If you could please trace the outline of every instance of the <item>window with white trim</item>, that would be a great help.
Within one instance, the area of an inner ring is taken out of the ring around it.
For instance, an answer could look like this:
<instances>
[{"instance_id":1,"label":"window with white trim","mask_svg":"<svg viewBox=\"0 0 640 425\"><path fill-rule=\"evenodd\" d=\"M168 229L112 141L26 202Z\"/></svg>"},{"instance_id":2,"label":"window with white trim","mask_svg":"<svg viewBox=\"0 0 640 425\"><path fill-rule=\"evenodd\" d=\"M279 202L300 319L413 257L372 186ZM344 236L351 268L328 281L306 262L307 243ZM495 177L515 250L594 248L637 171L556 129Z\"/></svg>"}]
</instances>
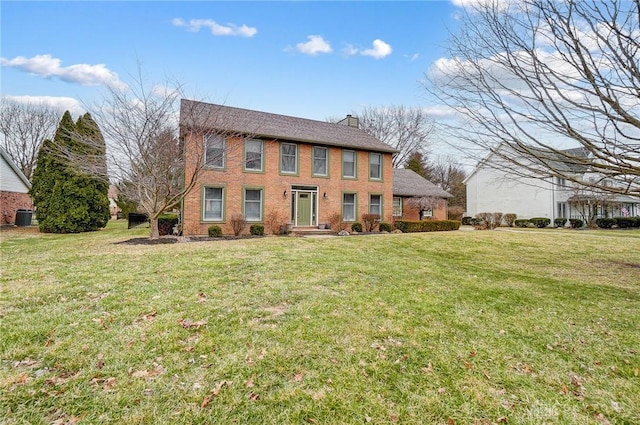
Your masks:
<instances>
[{"instance_id":1,"label":"window with white trim","mask_svg":"<svg viewBox=\"0 0 640 425\"><path fill-rule=\"evenodd\" d=\"M372 180L382 180L382 155L378 153L370 153L369 158L369 178Z\"/></svg>"},{"instance_id":2,"label":"window with white trim","mask_svg":"<svg viewBox=\"0 0 640 425\"><path fill-rule=\"evenodd\" d=\"M262 215L263 189L244 189L244 213L246 221L262 221Z\"/></svg>"},{"instance_id":3,"label":"window with white trim","mask_svg":"<svg viewBox=\"0 0 640 425\"><path fill-rule=\"evenodd\" d=\"M207 135L203 136L205 148L205 165L210 167L217 168L224 168L225 164L225 140L223 136L215 134L217 135Z\"/></svg>"},{"instance_id":4,"label":"window with white trim","mask_svg":"<svg viewBox=\"0 0 640 425\"><path fill-rule=\"evenodd\" d=\"M296 144L286 143L281 143L281 166L280 168L282 173L293 174L297 174L298 154L298 147Z\"/></svg>"},{"instance_id":5,"label":"window with white trim","mask_svg":"<svg viewBox=\"0 0 640 425\"><path fill-rule=\"evenodd\" d=\"M203 221L223 221L224 213L224 187L205 187L203 195Z\"/></svg>"},{"instance_id":6,"label":"window with white trim","mask_svg":"<svg viewBox=\"0 0 640 425\"><path fill-rule=\"evenodd\" d=\"M245 151L244 166L245 170L254 171L263 171L263 141L255 139L249 139L245 141Z\"/></svg>"},{"instance_id":7,"label":"window with white trim","mask_svg":"<svg viewBox=\"0 0 640 425\"><path fill-rule=\"evenodd\" d=\"M343 198L342 209L343 221L356 221L356 193L344 193Z\"/></svg>"},{"instance_id":8,"label":"window with white trim","mask_svg":"<svg viewBox=\"0 0 640 425\"><path fill-rule=\"evenodd\" d=\"M403 213L403 202L401 197L393 197L393 216L396 217L402 217Z\"/></svg>"},{"instance_id":9,"label":"window with white trim","mask_svg":"<svg viewBox=\"0 0 640 425\"><path fill-rule=\"evenodd\" d=\"M325 147L313 147L313 175L320 176L328 176L328 149Z\"/></svg>"},{"instance_id":10,"label":"window with white trim","mask_svg":"<svg viewBox=\"0 0 640 425\"><path fill-rule=\"evenodd\" d=\"M342 170L344 178L356 178L356 152L349 150L342 150Z\"/></svg>"}]
</instances>

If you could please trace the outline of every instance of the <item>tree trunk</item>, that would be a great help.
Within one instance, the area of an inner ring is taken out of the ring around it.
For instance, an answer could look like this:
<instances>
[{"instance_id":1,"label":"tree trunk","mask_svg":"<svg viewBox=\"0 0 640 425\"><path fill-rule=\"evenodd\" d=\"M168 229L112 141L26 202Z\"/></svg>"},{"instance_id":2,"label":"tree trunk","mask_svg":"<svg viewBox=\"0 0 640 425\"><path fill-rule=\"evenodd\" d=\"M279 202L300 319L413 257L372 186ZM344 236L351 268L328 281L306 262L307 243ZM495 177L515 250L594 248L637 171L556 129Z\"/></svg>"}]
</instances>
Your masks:
<instances>
[{"instance_id":1,"label":"tree trunk","mask_svg":"<svg viewBox=\"0 0 640 425\"><path fill-rule=\"evenodd\" d=\"M155 216L150 218L150 239L159 239L160 234L159 236L158 218L159 217Z\"/></svg>"}]
</instances>

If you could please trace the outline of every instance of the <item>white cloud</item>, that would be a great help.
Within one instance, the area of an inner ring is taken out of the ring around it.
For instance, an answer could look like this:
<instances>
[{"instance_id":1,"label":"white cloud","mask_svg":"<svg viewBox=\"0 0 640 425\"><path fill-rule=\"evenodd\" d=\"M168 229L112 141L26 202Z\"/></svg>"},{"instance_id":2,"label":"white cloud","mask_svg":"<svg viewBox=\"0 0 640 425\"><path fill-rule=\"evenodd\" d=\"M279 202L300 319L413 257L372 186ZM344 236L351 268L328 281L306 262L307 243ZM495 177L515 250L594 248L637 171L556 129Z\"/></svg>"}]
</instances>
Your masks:
<instances>
[{"instance_id":1,"label":"white cloud","mask_svg":"<svg viewBox=\"0 0 640 425\"><path fill-rule=\"evenodd\" d=\"M30 58L19 56L12 59L0 57L0 65L4 67L16 68L22 71L46 78L58 78L67 82L79 84L85 86L103 85L121 89L127 87L119 78L118 74L110 70L103 64L89 65L91 64L77 64L66 67L61 67L61 60L53 57L49 54L45 55L37 55Z\"/></svg>"},{"instance_id":2,"label":"white cloud","mask_svg":"<svg viewBox=\"0 0 640 425\"><path fill-rule=\"evenodd\" d=\"M419 53L415 53L411 55L405 55L405 57L407 57L409 61L409 62L413 62L419 58L420 57Z\"/></svg>"},{"instance_id":3,"label":"white cloud","mask_svg":"<svg viewBox=\"0 0 640 425\"><path fill-rule=\"evenodd\" d=\"M203 27L209 28L213 36L231 36L252 37L257 34L258 30L254 27L250 27L244 24L240 26L229 23L226 25L221 25L210 19L192 19L187 22L180 18L175 18L171 21L174 26L187 28L188 31L197 32Z\"/></svg>"},{"instance_id":4,"label":"white cloud","mask_svg":"<svg viewBox=\"0 0 640 425\"><path fill-rule=\"evenodd\" d=\"M361 54L365 56L369 56L378 59L384 58L392 53L392 49L389 44L379 39L373 41L371 49L362 50Z\"/></svg>"},{"instance_id":5,"label":"white cloud","mask_svg":"<svg viewBox=\"0 0 640 425\"><path fill-rule=\"evenodd\" d=\"M372 44L372 48L363 50L358 49L352 45L348 44L346 46L342 51L345 55L350 56L359 55L368 56L372 57L376 59L381 59L391 54L392 52L392 47L387 43L379 39L375 39Z\"/></svg>"},{"instance_id":6,"label":"white cloud","mask_svg":"<svg viewBox=\"0 0 640 425\"><path fill-rule=\"evenodd\" d=\"M20 103L38 105L42 104L47 105L61 112L68 110L74 115L79 115L83 114L87 111L78 100L73 98L67 97L37 96L21 95L23 96L4 95L3 98L12 101Z\"/></svg>"},{"instance_id":7,"label":"white cloud","mask_svg":"<svg viewBox=\"0 0 640 425\"><path fill-rule=\"evenodd\" d=\"M310 35L307 37L308 41L304 43L300 43L296 44L296 50L302 53L310 55L315 55L321 53L331 53L332 51L331 45L321 36L317 35Z\"/></svg>"}]
</instances>

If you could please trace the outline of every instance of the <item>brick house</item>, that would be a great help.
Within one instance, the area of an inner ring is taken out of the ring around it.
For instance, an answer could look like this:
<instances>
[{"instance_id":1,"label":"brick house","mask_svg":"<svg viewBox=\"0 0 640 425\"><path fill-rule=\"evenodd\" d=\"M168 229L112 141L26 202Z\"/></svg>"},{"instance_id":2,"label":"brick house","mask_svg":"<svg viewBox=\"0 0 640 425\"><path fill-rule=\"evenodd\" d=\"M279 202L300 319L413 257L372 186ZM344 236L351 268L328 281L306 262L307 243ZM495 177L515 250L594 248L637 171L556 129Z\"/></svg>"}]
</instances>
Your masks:
<instances>
[{"instance_id":1,"label":"brick house","mask_svg":"<svg viewBox=\"0 0 640 425\"><path fill-rule=\"evenodd\" d=\"M236 214L244 215L248 223L264 223L265 218L277 215L286 223L298 229L313 228L328 223L331 215L340 214L345 222L360 222L363 213L379 214L382 221L392 222L394 215L394 170L392 166L392 155L398 151L358 128L358 118L348 116L338 124L186 100L181 100L181 139L185 147L185 175L187 180L192 176L198 164L204 164L194 187L183 200L182 209L183 234L188 235L205 235L209 226L218 224L226 235L232 232L230 217ZM409 196L406 192L399 199Z\"/></svg>"},{"instance_id":2,"label":"brick house","mask_svg":"<svg viewBox=\"0 0 640 425\"><path fill-rule=\"evenodd\" d=\"M17 209L33 210L33 205L29 192L31 185L29 181L8 155L4 149L0 146L0 202L1 212L0 225L15 224L16 215Z\"/></svg>"},{"instance_id":3,"label":"brick house","mask_svg":"<svg viewBox=\"0 0 640 425\"><path fill-rule=\"evenodd\" d=\"M394 169L393 178L393 217L414 220L428 219L445 220L448 218L447 206L448 204L447 199L454 197L452 195L410 169ZM425 197L426 202L422 202L418 199L424 199Z\"/></svg>"}]
</instances>

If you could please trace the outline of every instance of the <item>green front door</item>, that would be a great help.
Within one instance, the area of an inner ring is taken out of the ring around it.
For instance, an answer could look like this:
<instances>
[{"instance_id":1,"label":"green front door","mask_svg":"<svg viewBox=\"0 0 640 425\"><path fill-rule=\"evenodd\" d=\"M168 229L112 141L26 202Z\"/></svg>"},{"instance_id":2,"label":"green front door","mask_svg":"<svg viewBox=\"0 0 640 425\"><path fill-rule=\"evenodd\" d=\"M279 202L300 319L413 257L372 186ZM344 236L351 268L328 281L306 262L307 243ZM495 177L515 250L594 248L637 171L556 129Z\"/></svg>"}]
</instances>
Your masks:
<instances>
[{"instance_id":1,"label":"green front door","mask_svg":"<svg viewBox=\"0 0 640 425\"><path fill-rule=\"evenodd\" d=\"M296 221L298 226L311 226L311 192L297 192L297 214Z\"/></svg>"}]
</instances>

